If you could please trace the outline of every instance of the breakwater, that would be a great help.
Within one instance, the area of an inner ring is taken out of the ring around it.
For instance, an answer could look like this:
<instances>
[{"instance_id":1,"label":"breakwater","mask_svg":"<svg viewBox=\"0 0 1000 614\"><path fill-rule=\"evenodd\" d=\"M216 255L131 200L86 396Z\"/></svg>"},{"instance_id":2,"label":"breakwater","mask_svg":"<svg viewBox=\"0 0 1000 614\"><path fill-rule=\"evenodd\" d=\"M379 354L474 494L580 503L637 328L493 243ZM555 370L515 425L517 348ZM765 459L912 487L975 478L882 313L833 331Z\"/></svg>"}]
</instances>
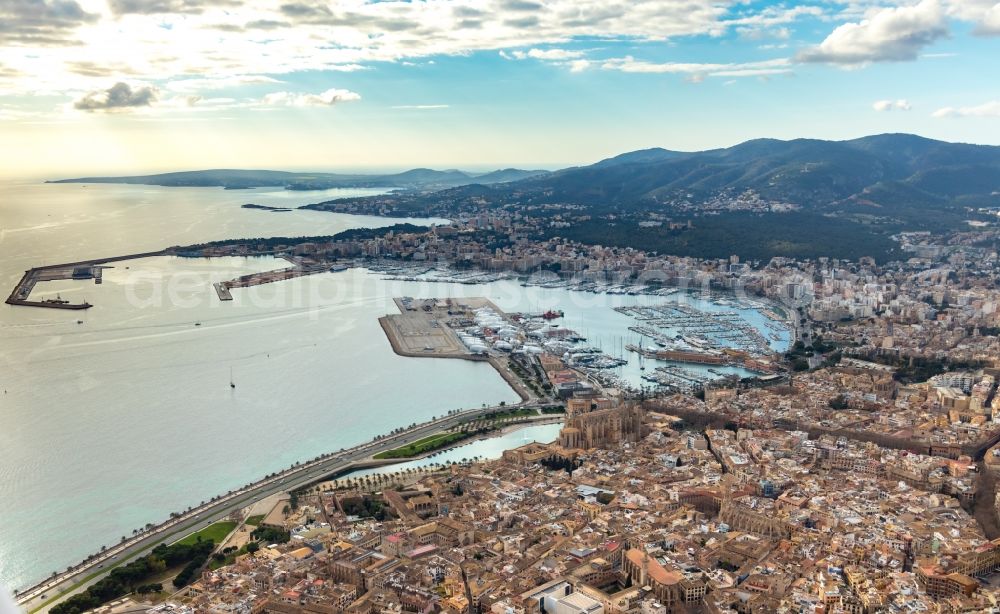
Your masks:
<instances>
[{"instance_id":1,"label":"breakwater","mask_svg":"<svg viewBox=\"0 0 1000 614\"><path fill-rule=\"evenodd\" d=\"M163 255L167 254L166 249L154 252L147 252L75 262L37 267L27 270L8 296L5 302L10 305L74 310L90 309L91 304L85 301L81 303L72 303L57 297L57 299L31 300L30 295L38 282L59 280L94 280L96 284L101 284L103 265L114 262Z\"/></svg>"}]
</instances>

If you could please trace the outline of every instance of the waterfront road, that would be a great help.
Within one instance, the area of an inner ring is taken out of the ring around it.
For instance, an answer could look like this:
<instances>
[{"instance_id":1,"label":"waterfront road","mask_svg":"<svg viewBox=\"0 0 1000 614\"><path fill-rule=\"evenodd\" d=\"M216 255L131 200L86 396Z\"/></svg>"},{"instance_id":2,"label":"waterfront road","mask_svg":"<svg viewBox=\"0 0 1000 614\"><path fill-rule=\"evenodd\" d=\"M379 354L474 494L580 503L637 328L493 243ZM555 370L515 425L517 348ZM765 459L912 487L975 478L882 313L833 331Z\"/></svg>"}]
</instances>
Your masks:
<instances>
[{"instance_id":1,"label":"waterfront road","mask_svg":"<svg viewBox=\"0 0 1000 614\"><path fill-rule=\"evenodd\" d=\"M224 518L233 512L268 496L308 486L329 476L369 465L373 455L420 439L490 413L514 409L537 409L553 402L544 400L514 405L492 406L461 411L399 432L303 463L246 487L231 492L168 521L95 555L87 562L46 580L16 596L18 604L27 612L43 612L65 598L80 591L97 581L111 569L121 564L144 556L160 543L170 543L202 527Z\"/></svg>"}]
</instances>

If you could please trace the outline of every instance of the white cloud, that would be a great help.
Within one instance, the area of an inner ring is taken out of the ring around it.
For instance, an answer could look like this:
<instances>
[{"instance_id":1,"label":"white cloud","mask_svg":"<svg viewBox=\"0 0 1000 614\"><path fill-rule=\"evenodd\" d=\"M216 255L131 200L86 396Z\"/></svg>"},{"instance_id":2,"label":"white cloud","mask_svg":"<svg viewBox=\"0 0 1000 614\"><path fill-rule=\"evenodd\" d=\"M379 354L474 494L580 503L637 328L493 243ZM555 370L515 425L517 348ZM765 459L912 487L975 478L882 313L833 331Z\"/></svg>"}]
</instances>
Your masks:
<instances>
[{"instance_id":1,"label":"white cloud","mask_svg":"<svg viewBox=\"0 0 1000 614\"><path fill-rule=\"evenodd\" d=\"M742 34L751 28L765 28L792 23L802 17L825 17L825 11L819 6L800 5L789 8L779 5L764 7L760 12L747 14L725 20L724 24L730 27L737 26L737 32Z\"/></svg>"},{"instance_id":2,"label":"white cloud","mask_svg":"<svg viewBox=\"0 0 1000 614\"><path fill-rule=\"evenodd\" d=\"M568 49L584 40L627 41L631 44L668 43L688 36L720 36L730 32L776 44L795 35L788 25L804 18L832 19L830 4L762 7L744 0L425 0L418 2L341 0L0 0L0 45L4 94L27 95L94 92L118 81L146 82L171 93L254 96L239 89L287 80L283 75L308 71L358 71L386 62L427 67L435 55L461 55L481 51L501 52L506 58L542 61L575 73L598 67L627 72L739 77L775 75L792 71L792 61L715 64L652 63L627 58L595 59L596 51ZM870 8L858 21L838 27L822 44L802 54L805 60L857 65L880 59L909 59L945 34L945 16L977 22L980 33L1000 32L1000 9L994 0L922 0L920 4L889 8ZM842 15L884 0L847 1ZM298 94L289 94L283 100L297 105Z\"/></svg>"},{"instance_id":3,"label":"white cloud","mask_svg":"<svg viewBox=\"0 0 1000 614\"><path fill-rule=\"evenodd\" d=\"M975 32L980 35L995 36L1000 35L1000 3L997 3L984 13L979 20Z\"/></svg>"},{"instance_id":4,"label":"white cloud","mask_svg":"<svg viewBox=\"0 0 1000 614\"><path fill-rule=\"evenodd\" d=\"M261 105L269 107L323 107L332 106L340 103L361 100L360 94L346 89L330 89L320 94L306 94L283 91L267 94L261 100Z\"/></svg>"},{"instance_id":5,"label":"white cloud","mask_svg":"<svg viewBox=\"0 0 1000 614\"><path fill-rule=\"evenodd\" d=\"M247 85L274 84L282 83L282 81L262 75L233 75L224 77L212 78L194 78L171 81L166 85L166 89L177 92L191 93L195 92L227 89Z\"/></svg>"},{"instance_id":6,"label":"white cloud","mask_svg":"<svg viewBox=\"0 0 1000 614\"><path fill-rule=\"evenodd\" d=\"M974 23L974 33L983 36L995 36L1000 35L1000 3L995 0L951 0L948 5L948 14L956 18Z\"/></svg>"},{"instance_id":7,"label":"white cloud","mask_svg":"<svg viewBox=\"0 0 1000 614\"><path fill-rule=\"evenodd\" d=\"M907 111L912 110L912 106L906 99L900 99L896 100L879 100L872 104L874 110L880 112L886 112L894 110Z\"/></svg>"},{"instance_id":8,"label":"white cloud","mask_svg":"<svg viewBox=\"0 0 1000 614\"><path fill-rule=\"evenodd\" d=\"M553 61L564 61L579 58L583 56L583 52L556 48L550 49L541 49L533 48L527 51L516 50L509 53L502 52L501 55L510 59L516 59L520 60L529 59L533 59Z\"/></svg>"},{"instance_id":9,"label":"white cloud","mask_svg":"<svg viewBox=\"0 0 1000 614\"><path fill-rule=\"evenodd\" d=\"M918 4L912 5L871 9L863 20L840 25L817 46L803 51L797 56L800 61L838 64L848 66L856 66L878 61L904 61L916 59L923 49L948 34L945 12L938 0L921 0Z\"/></svg>"},{"instance_id":10,"label":"white cloud","mask_svg":"<svg viewBox=\"0 0 1000 614\"><path fill-rule=\"evenodd\" d=\"M737 32L741 38L753 41L769 40L773 39L782 40L788 40L791 36L791 31L786 27L773 28L769 29L765 28L742 27L737 29Z\"/></svg>"},{"instance_id":11,"label":"white cloud","mask_svg":"<svg viewBox=\"0 0 1000 614\"><path fill-rule=\"evenodd\" d=\"M1000 100L994 100L977 106L965 107L945 107L934 112L933 116L938 118L957 117L981 117L1000 118Z\"/></svg>"},{"instance_id":12,"label":"white cloud","mask_svg":"<svg viewBox=\"0 0 1000 614\"><path fill-rule=\"evenodd\" d=\"M176 92L192 92L211 83L192 78L202 74L215 81L249 75L267 75L281 80L283 74L308 71L358 70L383 62L427 62L435 55L461 55L478 51L516 49L527 58L558 64L568 70L585 70L584 53L558 47L575 39L627 39L638 44L698 35L718 35L735 28L787 20L782 11L762 11L759 17L740 0L661 0L638 2L631 0L427 0L420 2L369 2L354 0L332 3L325 0L238 1L178 0L114 0L114 10L102 0L8 0L15 8L10 16L0 7L0 46L6 67L17 71L10 93L90 91L116 80L143 80ZM57 14L53 7L68 7ZM35 10L40 2L47 10Z\"/></svg>"},{"instance_id":13,"label":"white cloud","mask_svg":"<svg viewBox=\"0 0 1000 614\"><path fill-rule=\"evenodd\" d=\"M527 51L519 50L508 51L502 49L498 54L505 59L512 60L521 60L534 59L550 63L552 65L569 69L573 73L583 72L591 66L591 61L585 58L585 52L558 48L544 49L533 48Z\"/></svg>"},{"instance_id":14,"label":"white cloud","mask_svg":"<svg viewBox=\"0 0 1000 614\"><path fill-rule=\"evenodd\" d=\"M606 61L601 65L602 69L633 73L672 74L695 75L714 77L741 77L764 76L791 73L791 64L789 60L782 58L757 62L724 64L718 63L679 63L675 62L659 63L654 63L637 60L630 56L615 58Z\"/></svg>"}]
</instances>

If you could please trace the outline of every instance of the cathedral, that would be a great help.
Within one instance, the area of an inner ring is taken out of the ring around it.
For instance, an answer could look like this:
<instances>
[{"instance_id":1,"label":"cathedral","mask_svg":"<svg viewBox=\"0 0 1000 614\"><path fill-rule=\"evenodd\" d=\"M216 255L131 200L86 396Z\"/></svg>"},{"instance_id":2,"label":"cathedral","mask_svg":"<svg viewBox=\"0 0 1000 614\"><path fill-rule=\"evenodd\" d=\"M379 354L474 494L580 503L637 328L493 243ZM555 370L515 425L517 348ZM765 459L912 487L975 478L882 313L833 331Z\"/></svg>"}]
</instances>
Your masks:
<instances>
[{"instance_id":1,"label":"cathedral","mask_svg":"<svg viewBox=\"0 0 1000 614\"><path fill-rule=\"evenodd\" d=\"M612 446L627 442L635 442L642 438L643 432L643 410L639 404L604 398L574 398L567 401L565 427L560 431L559 446L568 449L585 449Z\"/></svg>"}]
</instances>

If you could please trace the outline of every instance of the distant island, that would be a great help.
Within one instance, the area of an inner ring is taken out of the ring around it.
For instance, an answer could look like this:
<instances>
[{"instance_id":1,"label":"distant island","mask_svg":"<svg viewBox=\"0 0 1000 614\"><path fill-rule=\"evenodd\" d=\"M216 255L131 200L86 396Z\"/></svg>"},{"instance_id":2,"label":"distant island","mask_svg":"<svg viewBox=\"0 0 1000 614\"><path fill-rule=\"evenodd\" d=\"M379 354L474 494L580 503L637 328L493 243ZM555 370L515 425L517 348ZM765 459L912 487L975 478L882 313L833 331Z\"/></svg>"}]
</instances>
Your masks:
<instances>
[{"instance_id":1,"label":"distant island","mask_svg":"<svg viewBox=\"0 0 1000 614\"><path fill-rule=\"evenodd\" d=\"M268 211L273 212L289 212L294 210L292 208L284 207L278 207L262 205L250 203L242 205L242 208L248 209L252 209Z\"/></svg>"},{"instance_id":2,"label":"distant island","mask_svg":"<svg viewBox=\"0 0 1000 614\"><path fill-rule=\"evenodd\" d=\"M292 172L267 170L218 169L175 172L149 175L127 176L101 176L51 180L45 183L99 183L153 185L169 187L221 187L227 189L247 189L265 187L281 187L288 190L305 191L345 188L438 189L479 183L486 185L515 181L548 174L546 170L526 170L510 168L484 173L474 173L454 169L440 170L419 168L393 174L352 174Z\"/></svg>"}]
</instances>

